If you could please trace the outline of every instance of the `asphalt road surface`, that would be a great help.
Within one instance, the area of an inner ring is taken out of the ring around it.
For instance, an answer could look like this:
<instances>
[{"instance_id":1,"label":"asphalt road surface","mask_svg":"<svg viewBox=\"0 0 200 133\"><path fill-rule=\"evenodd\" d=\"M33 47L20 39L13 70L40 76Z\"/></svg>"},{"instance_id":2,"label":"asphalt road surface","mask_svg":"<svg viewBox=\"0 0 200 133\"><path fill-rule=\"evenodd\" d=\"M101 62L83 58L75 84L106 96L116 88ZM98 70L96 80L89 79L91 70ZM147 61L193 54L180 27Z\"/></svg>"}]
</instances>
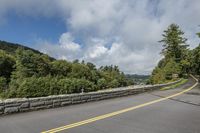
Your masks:
<instances>
[{"instance_id":1,"label":"asphalt road surface","mask_svg":"<svg viewBox=\"0 0 200 133\"><path fill-rule=\"evenodd\" d=\"M51 131L45 133L51 133L59 131L61 133L200 133L200 86L198 85L189 91L174 97L169 97L168 99L158 100L168 96L176 94L183 91L188 88L195 84L195 79L189 79L188 83L179 87L178 88L164 91L157 91L136 95L94 102L82 104L75 105L59 108L43 110L32 112L22 113L4 116L0 116L0 133L38 133L47 131ZM122 111L118 114L112 112ZM105 118L102 118L102 114L106 116ZM149 104L150 101L154 101L153 103ZM110 116L104 114L113 114ZM128 108L133 108L127 111Z\"/></svg>"}]
</instances>

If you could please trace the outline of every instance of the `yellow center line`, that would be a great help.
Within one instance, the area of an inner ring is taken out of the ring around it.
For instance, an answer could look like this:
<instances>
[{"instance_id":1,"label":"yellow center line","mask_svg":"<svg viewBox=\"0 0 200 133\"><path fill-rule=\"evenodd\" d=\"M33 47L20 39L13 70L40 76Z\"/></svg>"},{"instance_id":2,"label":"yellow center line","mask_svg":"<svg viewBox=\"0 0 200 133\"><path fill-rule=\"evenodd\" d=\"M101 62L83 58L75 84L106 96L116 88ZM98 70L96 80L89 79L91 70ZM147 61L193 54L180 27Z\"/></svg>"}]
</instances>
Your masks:
<instances>
[{"instance_id":1,"label":"yellow center line","mask_svg":"<svg viewBox=\"0 0 200 133\"><path fill-rule=\"evenodd\" d=\"M187 89L185 89L185 90L175 94L162 98L155 100L142 104L128 108L121 110L106 114L102 115L92 118L78 122L77 122L67 125L56 128L46 131L40 132L43 133L54 133L65 130L76 127L86 124L94 122L100 120L114 116L130 111L143 107L156 103L169 99L173 97L179 96L180 95L191 90L192 89L197 86L198 82L198 81L195 77L191 75L196 81L196 83L192 86Z\"/></svg>"}]
</instances>

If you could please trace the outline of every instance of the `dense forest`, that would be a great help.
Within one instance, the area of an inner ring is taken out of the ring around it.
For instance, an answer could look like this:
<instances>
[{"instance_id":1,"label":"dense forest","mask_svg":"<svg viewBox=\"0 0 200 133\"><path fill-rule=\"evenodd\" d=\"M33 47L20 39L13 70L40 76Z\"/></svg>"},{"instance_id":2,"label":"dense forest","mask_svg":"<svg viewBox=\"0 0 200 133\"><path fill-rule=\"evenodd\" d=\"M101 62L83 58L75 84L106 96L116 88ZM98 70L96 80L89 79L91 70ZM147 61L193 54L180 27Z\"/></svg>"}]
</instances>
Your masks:
<instances>
[{"instance_id":1,"label":"dense forest","mask_svg":"<svg viewBox=\"0 0 200 133\"><path fill-rule=\"evenodd\" d=\"M173 77L173 75L178 75L178 77L188 77L186 76L190 73L197 75L200 75L200 44L195 48L191 50L189 49L189 45L187 44L187 40L184 36L184 32L181 30L179 26L175 24L171 24L164 32L162 36L163 36L163 40L159 41L162 45L163 49L161 53L164 57L164 58L160 60L157 66L153 71L151 76L150 81L153 84L168 82L172 80L176 80L177 77ZM200 37L200 32L196 34Z\"/></svg>"},{"instance_id":2,"label":"dense forest","mask_svg":"<svg viewBox=\"0 0 200 133\"><path fill-rule=\"evenodd\" d=\"M103 89L126 86L133 84L132 80L127 79L124 73L119 70L118 66L102 66L98 68L93 64L89 62L85 63L84 61L80 61L76 60L71 62L64 60L57 60L47 55L33 49L16 44L8 43L0 40L0 94L2 98L28 97L36 97L52 95L65 94L85 92L95 91Z\"/></svg>"}]
</instances>

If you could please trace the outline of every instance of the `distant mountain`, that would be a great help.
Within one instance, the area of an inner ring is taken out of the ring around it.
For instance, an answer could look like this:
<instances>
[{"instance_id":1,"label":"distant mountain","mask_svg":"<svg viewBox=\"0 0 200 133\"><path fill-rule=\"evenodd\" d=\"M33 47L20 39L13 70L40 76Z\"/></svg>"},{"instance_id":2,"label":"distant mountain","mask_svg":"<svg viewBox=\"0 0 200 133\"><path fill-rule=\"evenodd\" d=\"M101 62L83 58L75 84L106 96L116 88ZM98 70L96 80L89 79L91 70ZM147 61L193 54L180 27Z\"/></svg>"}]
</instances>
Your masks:
<instances>
[{"instance_id":1,"label":"distant mountain","mask_svg":"<svg viewBox=\"0 0 200 133\"><path fill-rule=\"evenodd\" d=\"M4 41L0 41L0 50L3 50L10 54L13 54L11 55L15 54L15 51L19 48L21 48L25 50L30 50L34 52L35 53L42 55L43 53L40 52L40 51L30 48L26 46L24 46L20 44L12 43ZM54 58L50 57L51 60L56 60Z\"/></svg>"},{"instance_id":2,"label":"distant mountain","mask_svg":"<svg viewBox=\"0 0 200 133\"><path fill-rule=\"evenodd\" d=\"M150 75L146 75L132 74L127 74L126 77L131 78L135 78L139 79L137 78L142 79L146 79L150 77Z\"/></svg>"},{"instance_id":3,"label":"distant mountain","mask_svg":"<svg viewBox=\"0 0 200 133\"><path fill-rule=\"evenodd\" d=\"M17 50L15 49L22 48L26 50L30 50L36 53L41 54L42 54L42 53L36 50L22 45L8 42L4 41L0 41L0 49L5 51L11 54L12 54Z\"/></svg>"},{"instance_id":4,"label":"distant mountain","mask_svg":"<svg viewBox=\"0 0 200 133\"><path fill-rule=\"evenodd\" d=\"M150 77L150 75L145 75L131 74L127 74L125 75L127 79L134 80L132 81L136 84L148 84L148 81Z\"/></svg>"}]
</instances>

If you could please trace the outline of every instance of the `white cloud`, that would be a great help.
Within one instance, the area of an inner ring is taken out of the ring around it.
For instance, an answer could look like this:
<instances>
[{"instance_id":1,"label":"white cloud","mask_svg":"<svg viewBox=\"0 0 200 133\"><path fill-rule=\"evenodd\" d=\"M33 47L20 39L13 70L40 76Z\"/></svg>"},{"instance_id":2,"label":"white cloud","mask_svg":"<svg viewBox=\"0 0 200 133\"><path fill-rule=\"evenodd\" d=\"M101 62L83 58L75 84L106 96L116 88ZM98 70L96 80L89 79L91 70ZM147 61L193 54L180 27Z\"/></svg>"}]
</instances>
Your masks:
<instances>
[{"instance_id":1,"label":"white cloud","mask_svg":"<svg viewBox=\"0 0 200 133\"><path fill-rule=\"evenodd\" d=\"M88 57L91 58L98 58L102 55L106 53L108 50L105 46L99 45L97 45L92 48L88 50Z\"/></svg>"},{"instance_id":2,"label":"white cloud","mask_svg":"<svg viewBox=\"0 0 200 133\"><path fill-rule=\"evenodd\" d=\"M77 43L75 43L73 38L69 32L65 33L63 33L60 37L58 44L52 44L49 42L41 40L38 43L37 48L41 50L43 52L49 54L54 57L60 59L64 59L69 60L71 61L75 59L80 58L81 46Z\"/></svg>"},{"instance_id":3,"label":"white cloud","mask_svg":"<svg viewBox=\"0 0 200 133\"><path fill-rule=\"evenodd\" d=\"M75 51L79 51L81 47L80 46L78 43L73 42L74 40L74 39L71 35L70 33L63 33L60 38L59 41L60 47L66 49L66 50Z\"/></svg>"},{"instance_id":4,"label":"white cloud","mask_svg":"<svg viewBox=\"0 0 200 133\"><path fill-rule=\"evenodd\" d=\"M0 0L0 17L2 20L6 20L6 15L8 11L18 12L16 14L34 17L40 16L47 17L51 17L58 16L65 21L68 30L60 36L58 43L54 44L50 42L43 41L38 44L40 44L38 48L46 52L55 57L70 60L78 58L93 62L99 66L102 65L112 64L119 65L120 68L127 73L136 73L145 74L150 73L160 58L161 58L159 54L161 47L158 43L162 36L161 35L170 23L178 23L185 32L185 36L189 38L188 43L190 43L193 49L198 43L195 33L199 30L197 25L200 25L200 7L199 9L200 1L198 0L192 0L192 2L188 0L130 0L53 0L15 0L14 2L11 0ZM83 39L77 44L76 39L81 37Z\"/></svg>"}]
</instances>

